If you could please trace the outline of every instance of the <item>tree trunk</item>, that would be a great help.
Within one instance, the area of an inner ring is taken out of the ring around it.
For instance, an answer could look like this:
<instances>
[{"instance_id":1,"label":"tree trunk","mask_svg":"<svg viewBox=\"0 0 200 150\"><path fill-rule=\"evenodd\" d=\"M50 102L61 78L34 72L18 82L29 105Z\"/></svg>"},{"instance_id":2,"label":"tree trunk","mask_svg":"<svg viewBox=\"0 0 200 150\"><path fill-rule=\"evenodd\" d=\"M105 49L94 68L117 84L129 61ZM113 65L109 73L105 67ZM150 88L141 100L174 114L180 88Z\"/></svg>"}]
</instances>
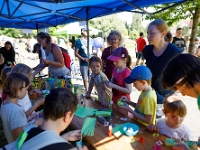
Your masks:
<instances>
[{"instance_id":1,"label":"tree trunk","mask_svg":"<svg viewBox=\"0 0 200 150\"><path fill-rule=\"evenodd\" d=\"M190 54L194 54L194 48L195 42L194 41L197 35L197 28L200 18L199 20L200 14L200 9L198 6L195 10L194 14L193 15L193 24L190 38L189 51Z\"/></svg>"}]
</instances>

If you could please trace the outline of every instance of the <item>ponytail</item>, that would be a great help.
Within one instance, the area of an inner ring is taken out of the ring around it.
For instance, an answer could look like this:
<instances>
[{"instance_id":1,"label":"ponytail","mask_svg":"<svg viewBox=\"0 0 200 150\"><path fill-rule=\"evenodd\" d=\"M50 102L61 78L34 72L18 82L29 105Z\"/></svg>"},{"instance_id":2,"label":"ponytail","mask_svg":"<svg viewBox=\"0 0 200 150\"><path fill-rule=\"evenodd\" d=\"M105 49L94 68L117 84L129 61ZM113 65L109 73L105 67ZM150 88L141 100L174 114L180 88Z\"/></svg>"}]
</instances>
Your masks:
<instances>
[{"instance_id":1,"label":"ponytail","mask_svg":"<svg viewBox=\"0 0 200 150\"><path fill-rule=\"evenodd\" d=\"M132 70L131 66L132 62L131 56L129 55L127 56L126 67L127 67L131 70Z\"/></svg>"}]
</instances>

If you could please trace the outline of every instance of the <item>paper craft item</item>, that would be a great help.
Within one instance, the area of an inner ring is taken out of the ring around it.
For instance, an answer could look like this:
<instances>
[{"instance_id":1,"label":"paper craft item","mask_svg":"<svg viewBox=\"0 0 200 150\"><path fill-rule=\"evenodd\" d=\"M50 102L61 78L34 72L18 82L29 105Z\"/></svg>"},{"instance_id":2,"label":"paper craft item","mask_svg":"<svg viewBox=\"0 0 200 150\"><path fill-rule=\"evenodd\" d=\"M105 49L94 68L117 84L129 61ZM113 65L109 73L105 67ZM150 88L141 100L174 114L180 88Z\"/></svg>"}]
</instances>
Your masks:
<instances>
[{"instance_id":1,"label":"paper craft item","mask_svg":"<svg viewBox=\"0 0 200 150\"><path fill-rule=\"evenodd\" d=\"M165 143L166 146L172 146L177 145L177 144L176 140L168 138L166 138ZM194 145L195 144L199 146L200 146L200 142L194 141L180 141L182 142L189 146L190 147Z\"/></svg>"},{"instance_id":2,"label":"paper craft item","mask_svg":"<svg viewBox=\"0 0 200 150\"><path fill-rule=\"evenodd\" d=\"M117 103L118 106L124 106L124 102L121 101L123 100L119 99Z\"/></svg>"},{"instance_id":3,"label":"paper craft item","mask_svg":"<svg viewBox=\"0 0 200 150\"><path fill-rule=\"evenodd\" d=\"M81 132L83 135L83 136L87 136L85 135L90 136L94 136L94 132L96 123L96 118L95 118L87 117L89 118L85 118L84 121Z\"/></svg>"},{"instance_id":4,"label":"paper craft item","mask_svg":"<svg viewBox=\"0 0 200 150\"><path fill-rule=\"evenodd\" d=\"M82 118L88 117L89 116L93 116L97 110L97 109L92 108L88 107L78 106L78 107L75 113L75 116Z\"/></svg>"},{"instance_id":5,"label":"paper craft item","mask_svg":"<svg viewBox=\"0 0 200 150\"><path fill-rule=\"evenodd\" d=\"M200 93L197 100L198 108L200 111Z\"/></svg>"},{"instance_id":6,"label":"paper craft item","mask_svg":"<svg viewBox=\"0 0 200 150\"><path fill-rule=\"evenodd\" d=\"M97 116L102 116L107 117L111 116L111 111L96 111L95 114Z\"/></svg>"},{"instance_id":7,"label":"paper craft item","mask_svg":"<svg viewBox=\"0 0 200 150\"><path fill-rule=\"evenodd\" d=\"M124 131L123 128L124 124L122 124L115 126L112 130L113 136L114 134L117 138L118 137L122 135L126 133Z\"/></svg>"}]
</instances>

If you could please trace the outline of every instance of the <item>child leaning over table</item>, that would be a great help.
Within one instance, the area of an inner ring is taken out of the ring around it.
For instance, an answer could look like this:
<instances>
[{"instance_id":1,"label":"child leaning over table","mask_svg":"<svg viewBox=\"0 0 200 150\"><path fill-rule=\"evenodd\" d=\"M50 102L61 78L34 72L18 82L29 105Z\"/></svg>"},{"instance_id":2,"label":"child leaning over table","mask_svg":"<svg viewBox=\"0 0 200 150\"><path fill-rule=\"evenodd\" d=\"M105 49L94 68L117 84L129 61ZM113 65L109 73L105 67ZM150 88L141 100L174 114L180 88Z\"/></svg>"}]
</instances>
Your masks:
<instances>
[{"instance_id":1,"label":"child leaning over table","mask_svg":"<svg viewBox=\"0 0 200 150\"><path fill-rule=\"evenodd\" d=\"M153 90L150 84L151 82L152 74L149 68L145 66L138 66L134 68L131 73L128 77L124 79L124 82L128 84L133 83L134 86L137 90L142 91L140 95L137 103L132 102L125 97L126 96L121 97L121 99L124 103L124 106L120 106L123 108L127 110L131 113L133 114L134 118L135 119L139 122L147 126L150 124L155 124L156 115L157 99L156 93L155 90ZM135 109L134 111L129 105L133 106Z\"/></svg>"},{"instance_id":2,"label":"child leaning over table","mask_svg":"<svg viewBox=\"0 0 200 150\"><path fill-rule=\"evenodd\" d=\"M101 71L101 67L102 63L100 58L96 56L94 56L89 59L89 66L92 71L91 78L89 85L88 91L87 92L86 97L90 97L90 95L94 85L96 86L97 94L98 94L98 98L101 102L101 106L103 110L104 109L108 108L109 104L109 100L111 100L112 94L112 89L104 85L107 84L104 82L108 81L108 79L106 75Z\"/></svg>"},{"instance_id":3,"label":"child leaning over table","mask_svg":"<svg viewBox=\"0 0 200 150\"><path fill-rule=\"evenodd\" d=\"M157 125L152 124L148 126L148 129L151 131L156 130L161 134L158 139L164 142L165 142L166 138L171 138L179 140L190 141L194 140L193 137L192 132L183 124L182 123L187 113L186 105L185 105L179 97L174 95L169 95L164 101L164 106L163 113L164 113L166 117L159 120L158 121L156 124Z\"/></svg>"}]
</instances>

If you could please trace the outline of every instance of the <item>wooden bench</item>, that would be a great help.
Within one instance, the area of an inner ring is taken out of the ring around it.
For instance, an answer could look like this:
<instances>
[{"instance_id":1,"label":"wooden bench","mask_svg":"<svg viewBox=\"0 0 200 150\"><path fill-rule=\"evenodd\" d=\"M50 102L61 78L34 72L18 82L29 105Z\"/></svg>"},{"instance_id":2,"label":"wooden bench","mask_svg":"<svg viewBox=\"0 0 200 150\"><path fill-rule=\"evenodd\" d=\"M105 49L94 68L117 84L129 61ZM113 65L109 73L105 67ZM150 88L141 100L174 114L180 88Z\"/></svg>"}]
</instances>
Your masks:
<instances>
[{"instance_id":1,"label":"wooden bench","mask_svg":"<svg viewBox=\"0 0 200 150\"><path fill-rule=\"evenodd\" d=\"M88 137L90 136L85 137L85 138L95 149L100 150L133 150L131 149L140 150L153 150L157 140L157 138L153 136L153 132L148 131L145 126L132 119L129 122L136 124L139 126L140 130L137 134L137 135L133 137L129 137L125 135L123 135L119 137L118 138L114 136L108 137L108 129L103 124L98 121L96 123L95 131L94 136ZM71 123L72 126L77 129L81 129L83 124L84 119L74 116ZM115 124L119 123L120 117L125 117L120 113L116 111L113 111L114 116L113 117L111 123ZM87 100L86 105L87 106L98 109L100 108L100 106L98 102L91 100ZM162 150L170 150L171 148L164 145L161 146ZM143 138L143 142L141 144L139 141L140 138ZM120 121L121 124L127 122L121 121ZM118 118L115 117L118 116Z\"/></svg>"}]
</instances>

